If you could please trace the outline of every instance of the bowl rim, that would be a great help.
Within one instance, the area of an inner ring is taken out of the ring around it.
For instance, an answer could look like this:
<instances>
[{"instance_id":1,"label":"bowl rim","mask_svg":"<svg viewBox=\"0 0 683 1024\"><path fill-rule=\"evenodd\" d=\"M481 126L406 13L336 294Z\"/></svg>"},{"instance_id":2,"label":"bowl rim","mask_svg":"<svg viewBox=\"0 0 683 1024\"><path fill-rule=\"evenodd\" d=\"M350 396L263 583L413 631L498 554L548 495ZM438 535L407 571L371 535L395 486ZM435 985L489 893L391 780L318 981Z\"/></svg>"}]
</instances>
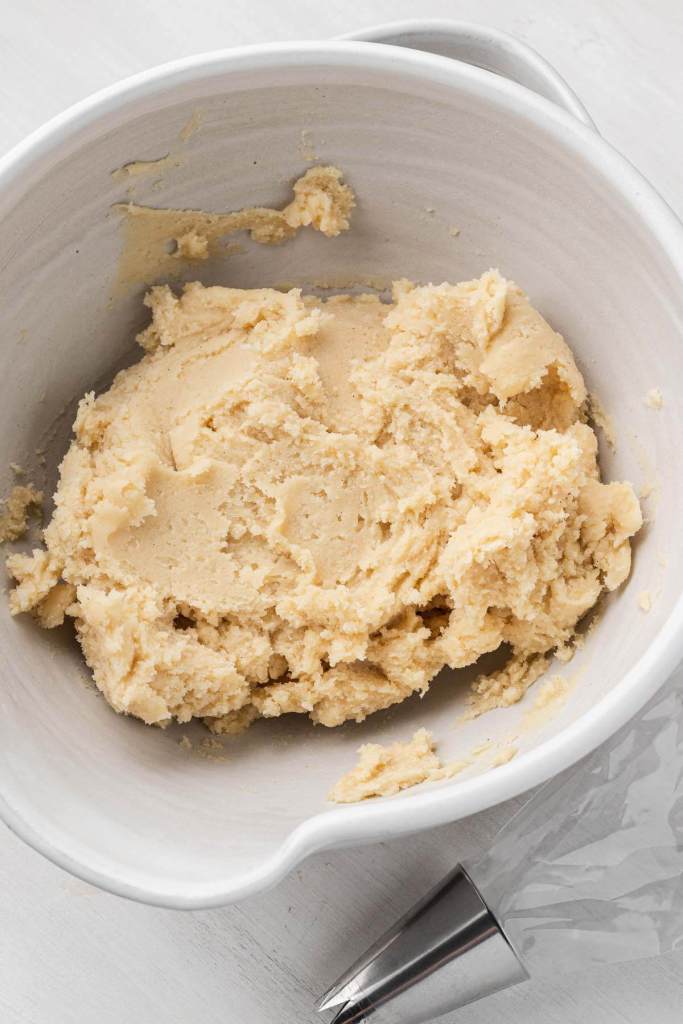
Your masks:
<instances>
[{"instance_id":1,"label":"bowl rim","mask_svg":"<svg viewBox=\"0 0 683 1024\"><path fill-rule=\"evenodd\" d=\"M624 725L656 692L683 657L683 598L680 594L650 647L612 690L579 719L556 736L494 771L452 784L440 784L393 799L328 809L300 823L271 854L248 872L199 884L175 880L161 882L147 874L103 869L89 862L88 853L47 839L30 822L30 809L13 807L0 788L0 817L14 833L57 865L104 890L145 903L179 909L197 909L224 905L276 884L303 859L321 849L381 840L457 820L519 795L577 762ZM28 171L58 147L111 112L121 112L130 103L171 92L179 86L235 71L283 70L304 63L332 67L354 67L405 74L409 78L466 90L503 106L514 117L526 119L549 134L554 142L581 157L624 198L661 248L683 283L683 226L658 193L635 168L596 133L550 101L513 82L484 70L444 57L389 44L345 40L339 41L259 44L215 51L162 64L124 79L93 94L52 118L0 158L0 204L5 188L30 187Z\"/></svg>"}]
</instances>

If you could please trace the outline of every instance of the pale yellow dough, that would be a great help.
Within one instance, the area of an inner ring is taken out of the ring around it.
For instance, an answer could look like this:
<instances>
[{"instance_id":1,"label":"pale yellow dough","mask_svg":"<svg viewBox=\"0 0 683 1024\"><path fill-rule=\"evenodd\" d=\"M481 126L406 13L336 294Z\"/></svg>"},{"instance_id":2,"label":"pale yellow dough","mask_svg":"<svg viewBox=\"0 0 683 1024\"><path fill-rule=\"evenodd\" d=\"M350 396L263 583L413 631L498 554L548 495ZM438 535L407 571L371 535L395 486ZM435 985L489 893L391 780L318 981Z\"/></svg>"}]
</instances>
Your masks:
<instances>
[{"instance_id":1,"label":"pale yellow dough","mask_svg":"<svg viewBox=\"0 0 683 1024\"><path fill-rule=\"evenodd\" d=\"M368 295L317 301L298 293L189 285L177 296L167 286L152 289L146 300L153 320L140 337L145 358L119 375L108 392L81 402L42 550L8 559L18 585L10 595L13 613L35 610L47 626L70 614L97 684L113 707L154 724L202 716L216 732L234 732L258 718L298 711L329 727L364 717L425 689L443 666L463 667L507 643L514 659L501 676L476 684L486 707L517 701L553 651L566 652L578 621L605 591L617 588L630 573L630 538L641 526L640 508L629 483L600 483L594 433L584 420L586 388L569 349L516 287L491 270L473 282L420 287L400 281L389 306Z\"/></svg>"},{"instance_id":2,"label":"pale yellow dough","mask_svg":"<svg viewBox=\"0 0 683 1024\"><path fill-rule=\"evenodd\" d=\"M343 174L337 167L320 165L309 168L292 186L293 198L282 210L264 207L250 207L234 211L217 213L188 209L158 208L128 203L118 203L115 208L123 215L124 247L119 268L119 284L157 281L161 276L171 277L178 271L178 261L204 261L216 252L217 244L227 236L247 231L253 241L269 245L278 244L291 238L302 228L310 227L329 237L335 237L349 228L349 218L355 203L354 192L343 181ZM165 164L166 160L125 165L116 174L142 174L154 164Z\"/></svg>"},{"instance_id":3,"label":"pale yellow dough","mask_svg":"<svg viewBox=\"0 0 683 1024\"><path fill-rule=\"evenodd\" d=\"M15 485L6 500L0 503L0 543L16 540L22 537L28 529L28 517L31 511L40 512L43 502L43 493L28 483L27 485Z\"/></svg>"},{"instance_id":4,"label":"pale yellow dough","mask_svg":"<svg viewBox=\"0 0 683 1024\"><path fill-rule=\"evenodd\" d=\"M435 751L435 743L431 734L423 728L416 732L409 742L397 742L387 747L377 744L366 744L361 747L357 764L339 780L328 794L328 800L339 803L356 802L374 797L394 795L400 791L426 781L435 781L454 776L468 766L467 762L458 762L445 766Z\"/></svg>"}]
</instances>

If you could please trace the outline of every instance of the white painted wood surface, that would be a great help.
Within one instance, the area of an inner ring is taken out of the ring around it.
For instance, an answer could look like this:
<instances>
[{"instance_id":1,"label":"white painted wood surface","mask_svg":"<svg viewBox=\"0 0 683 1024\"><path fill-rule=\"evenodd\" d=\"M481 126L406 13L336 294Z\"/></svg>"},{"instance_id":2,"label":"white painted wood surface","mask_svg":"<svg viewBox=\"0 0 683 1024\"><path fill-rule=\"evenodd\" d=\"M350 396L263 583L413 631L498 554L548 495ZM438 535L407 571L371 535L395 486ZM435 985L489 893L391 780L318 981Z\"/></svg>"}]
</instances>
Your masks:
<instances>
[{"instance_id":1,"label":"white painted wood surface","mask_svg":"<svg viewBox=\"0 0 683 1024\"><path fill-rule=\"evenodd\" d=\"M312 1024L318 1019L312 1008L315 997L356 954L464 853L482 848L514 808L507 805L458 824L388 844L316 856L274 890L222 910L184 914L132 904L93 889L50 865L0 826L0 1021L4 1024L220 1024ZM563 74L585 102L603 135L647 174L673 207L683 216L683 60L683 6L679 0L573 0L458 0L343 2L339 0L194 0L190 3L149 0L4 0L0 22L0 152L69 103L123 76L170 59L223 46L269 40L325 37L378 22L418 16L470 19L511 31L540 50ZM453 1014L453 1024L642 1024L678 1024L683 1018L683 952L665 957L529 984Z\"/></svg>"}]
</instances>

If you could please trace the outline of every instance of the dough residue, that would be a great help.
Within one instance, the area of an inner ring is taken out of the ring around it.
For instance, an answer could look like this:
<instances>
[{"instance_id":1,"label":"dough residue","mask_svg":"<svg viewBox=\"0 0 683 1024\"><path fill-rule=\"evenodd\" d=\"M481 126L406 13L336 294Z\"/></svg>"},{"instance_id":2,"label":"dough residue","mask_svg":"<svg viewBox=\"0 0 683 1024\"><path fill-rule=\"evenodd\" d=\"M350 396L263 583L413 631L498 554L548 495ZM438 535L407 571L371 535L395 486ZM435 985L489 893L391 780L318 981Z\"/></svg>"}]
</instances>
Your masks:
<instances>
[{"instance_id":1,"label":"dough residue","mask_svg":"<svg viewBox=\"0 0 683 1024\"><path fill-rule=\"evenodd\" d=\"M519 752L517 747L513 745L508 745L502 749L495 756L491 764L491 768L502 766L510 762Z\"/></svg>"},{"instance_id":2,"label":"dough residue","mask_svg":"<svg viewBox=\"0 0 683 1024\"><path fill-rule=\"evenodd\" d=\"M585 420L586 388L569 349L518 288L492 269L471 282L421 286L399 281L390 306L369 295L338 296L323 302L299 293L187 285L179 295L163 285L147 295L152 321L138 338L146 354L99 396L86 395L80 405L42 549L7 561L17 585L9 597L13 614L32 610L50 627L70 615L98 686L115 709L154 724L202 716L217 734L239 731L255 719L299 712L328 727L356 720L425 691L442 667L462 668L506 644L512 657L502 671L476 681L472 713L513 704L544 670L553 651L567 656L579 621L605 591L617 589L630 573L630 538L642 524L640 509L630 483L600 481L595 434ZM308 186L297 193L297 215L268 212L264 224L316 221L325 230L342 229L332 201L308 204Z\"/></svg>"},{"instance_id":3,"label":"dough residue","mask_svg":"<svg viewBox=\"0 0 683 1024\"><path fill-rule=\"evenodd\" d=\"M512 656L504 667L494 672L480 675L473 684L471 694L468 698L468 709L461 717L461 722L469 721L495 708L511 706L521 700L528 689L546 670L550 662L549 657L537 654L529 656L528 652L521 650ZM556 655L566 647L566 643L559 643L554 651ZM572 635L566 639L574 639Z\"/></svg>"},{"instance_id":4,"label":"dough residue","mask_svg":"<svg viewBox=\"0 0 683 1024\"><path fill-rule=\"evenodd\" d=\"M1 510L0 515L0 544L19 539L25 534L28 528L28 518L31 512L40 513L43 502L43 493L30 484L14 486L8 497L0 503Z\"/></svg>"},{"instance_id":5,"label":"dough residue","mask_svg":"<svg viewBox=\"0 0 683 1024\"><path fill-rule=\"evenodd\" d=\"M111 172L111 176L117 181L126 184L132 179L139 178L155 174L161 174L168 168L172 166L178 166L179 160L169 153L157 159L147 160L135 160L125 164Z\"/></svg>"},{"instance_id":6,"label":"dough residue","mask_svg":"<svg viewBox=\"0 0 683 1024\"><path fill-rule=\"evenodd\" d=\"M188 120L183 126L180 131L178 136L180 143L187 143L200 129L204 121L204 112L200 109L195 109Z\"/></svg>"},{"instance_id":7,"label":"dough residue","mask_svg":"<svg viewBox=\"0 0 683 1024\"><path fill-rule=\"evenodd\" d=\"M225 213L150 207L131 203L119 203L114 207L123 215L124 247L119 269L119 284L143 281L150 282L162 276L173 276L178 270L178 259L201 261L216 253L220 239L246 230L253 241L263 244L278 244L294 236L300 228L309 226L329 237L334 237L348 229L351 211L355 204L354 193L343 181L342 171L330 166L314 166L293 184L294 198L281 210L264 207L252 207Z\"/></svg>"},{"instance_id":8,"label":"dough residue","mask_svg":"<svg viewBox=\"0 0 683 1024\"><path fill-rule=\"evenodd\" d=\"M456 762L450 765L444 765L436 753L434 740L430 732L423 728L416 732L410 741L393 743L389 746L371 743L360 747L358 763L339 780L328 794L328 800L339 803L356 802L373 797L394 795L400 791L426 781L435 781L453 776L467 766L467 762Z\"/></svg>"},{"instance_id":9,"label":"dough residue","mask_svg":"<svg viewBox=\"0 0 683 1024\"><path fill-rule=\"evenodd\" d=\"M594 393L588 394L588 411L591 419L595 426L601 430L608 446L613 452L616 451L616 434L613 417L607 412L598 396Z\"/></svg>"},{"instance_id":10,"label":"dough residue","mask_svg":"<svg viewBox=\"0 0 683 1024\"><path fill-rule=\"evenodd\" d=\"M638 599L638 603L641 610L646 613L650 612L652 605L652 597L650 591L644 590L640 592Z\"/></svg>"},{"instance_id":11,"label":"dough residue","mask_svg":"<svg viewBox=\"0 0 683 1024\"><path fill-rule=\"evenodd\" d=\"M650 408L657 411L662 409L664 402L662 393L659 388L652 388L645 394L645 404Z\"/></svg>"},{"instance_id":12,"label":"dough residue","mask_svg":"<svg viewBox=\"0 0 683 1024\"><path fill-rule=\"evenodd\" d=\"M212 761L224 761L227 759L224 754L224 747L221 741L214 736L203 738L196 749L197 754L204 759Z\"/></svg>"},{"instance_id":13,"label":"dough residue","mask_svg":"<svg viewBox=\"0 0 683 1024\"><path fill-rule=\"evenodd\" d=\"M522 730L527 731L535 730L548 723L565 703L572 688L572 683L564 676L557 674L540 684L538 692L530 709L524 715L522 719Z\"/></svg>"},{"instance_id":14,"label":"dough residue","mask_svg":"<svg viewBox=\"0 0 683 1024\"><path fill-rule=\"evenodd\" d=\"M300 134L300 142L299 149L302 157L308 161L316 161L318 158L313 141L311 129L303 129Z\"/></svg>"},{"instance_id":15,"label":"dough residue","mask_svg":"<svg viewBox=\"0 0 683 1024\"><path fill-rule=\"evenodd\" d=\"M199 129L202 123L203 117L201 110L195 110L190 118L182 127L175 142L171 145L165 154L155 159L143 159L131 160L111 172L112 179L126 186L129 194L135 191L135 186L140 179L152 176L161 179L154 184L159 185L164 174L167 169L181 167L182 159L181 154L183 148L189 140Z\"/></svg>"}]
</instances>

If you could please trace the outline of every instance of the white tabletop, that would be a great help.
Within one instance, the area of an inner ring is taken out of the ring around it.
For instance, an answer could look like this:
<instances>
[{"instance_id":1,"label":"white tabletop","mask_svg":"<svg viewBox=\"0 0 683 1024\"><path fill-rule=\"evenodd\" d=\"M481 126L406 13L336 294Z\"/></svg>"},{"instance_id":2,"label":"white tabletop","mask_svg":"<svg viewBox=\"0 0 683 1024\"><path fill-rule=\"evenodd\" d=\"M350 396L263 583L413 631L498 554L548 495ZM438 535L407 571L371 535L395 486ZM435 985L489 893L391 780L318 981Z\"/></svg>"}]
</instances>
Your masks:
<instances>
[{"instance_id":1,"label":"white tabletop","mask_svg":"<svg viewBox=\"0 0 683 1024\"><path fill-rule=\"evenodd\" d=\"M382 845L315 856L274 890L229 908L189 914L135 905L91 888L48 863L0 826L0 1020L5 1024L272 1024L311 1024L319 1020L313 1009L314 998L382 930L464 853L483 848L514 807L507 805L457 824ZM183 55L242 43L330 36L379 22L419 16L473 20L511 31L543 53L578 91L603 135L640 167L675 209L683 215L683 135L680 111L683 100L683 4L678 0L543 0L422 0L374 0L364 3L304 0L67 0L4 0L0 25L0 152L70 103L123 76ZM643 1024L680 1024L683 1011L683 952L531 984L502 993L443 1020L459 1024Z\"/></svg>"}]
</instances>

